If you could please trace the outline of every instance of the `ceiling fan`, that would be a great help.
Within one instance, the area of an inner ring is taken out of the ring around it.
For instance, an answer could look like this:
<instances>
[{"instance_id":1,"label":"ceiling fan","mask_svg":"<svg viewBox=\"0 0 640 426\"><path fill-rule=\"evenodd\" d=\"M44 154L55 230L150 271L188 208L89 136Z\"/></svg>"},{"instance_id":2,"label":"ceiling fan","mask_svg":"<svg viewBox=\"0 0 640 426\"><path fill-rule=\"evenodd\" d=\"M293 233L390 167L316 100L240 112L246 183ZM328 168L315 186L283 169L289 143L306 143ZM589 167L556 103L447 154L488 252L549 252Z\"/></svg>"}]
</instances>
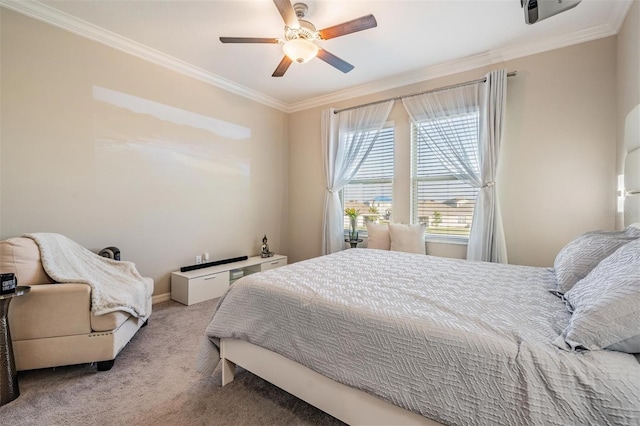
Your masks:
<instances>
[{"instance_id":1,"label":"ceiling fan","mask_svg":"<svg viewBox=\"0 0 640 426\"><path fill-rule=\"evenodd\" d=\"M289 0L273 0L285 23L284 38L229 37L220 37L221 43L257 43L282 44L282 48L285 55L271 77L282 77L293 61L300 63L305 63L316 56L344 73L351 71L354 66L320 47L313 41L318 40L326 40L375 27L377 23L373 15L368 15L317 31L313 24L303 19L306 15L308 8L306 4L302 3L291 4Z\"/></svg>"}]
</instances>

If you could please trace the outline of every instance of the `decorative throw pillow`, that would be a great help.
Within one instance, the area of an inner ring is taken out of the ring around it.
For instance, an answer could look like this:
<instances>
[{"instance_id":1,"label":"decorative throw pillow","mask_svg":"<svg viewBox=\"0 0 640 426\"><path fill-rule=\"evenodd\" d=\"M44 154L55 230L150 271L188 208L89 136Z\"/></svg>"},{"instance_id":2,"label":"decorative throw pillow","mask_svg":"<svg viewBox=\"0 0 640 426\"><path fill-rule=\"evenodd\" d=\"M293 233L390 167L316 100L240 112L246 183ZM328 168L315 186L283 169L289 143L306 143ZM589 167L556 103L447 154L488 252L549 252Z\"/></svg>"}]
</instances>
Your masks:
<instances>
[{"instance_id":1,"label":"decorative throw pillow","mask_svg":"<svg viewBox=\"0 0 640 426\"><path fill-rule=\"evenodd\" d=\"M18 281L18 285L27 285L50 284L55 282L45 273L42 265L39 248L35 241L29 238L16 237L0 241L0 272L5 273L14 273Z\"/></svg>"},{"instance_id":2,"label":"decorative throw pillow","mask_svg":"<svg viewBox=\"0 0 640 426\"><path fill-rule=\"evenodd\" d=\"M603 348L631 353L640 353L640 238L620 248L594 268L587 277L581 280L568 292L564 295L564 299L572 313L569 325L554 343L559 347L566 350L585 349L594 350Z\"/></svg>"},{"instance_id":3,"label":"decorative throw pillow","mask_svg":"<svg viewBox=\"0 0 640 426\"><path fill-rule=\"evenodd\" d=\"M558 254L555 260L554 265L555 272L558 285L558 292L562 294L567 292L580 280L587 276L602 260L606 258L622 246L636 239L640 238L640 229L632 227L628 227L624 230L611 232L600 231L588 232L578 237L566 245Z\"/></svg>"},{"instance_id":4,"label":"decorative throw pillow","mask_svg":"<svg viewBox=\"0 0 640 426\"><path fill-rule=\"evenodd\" d=\"M366 223L367 230L368 236L367 244L367 248L372 249L389 250L391 245L389 229L388 225L386 224Z\"/></svg>"},{"instance_id":5,"label":"decorative throw pillow","mask_svg":"<svg viewBox=\"0 0 640 426\"><path fill-rule=\"evenodd\" d=\"M389 223L390 242L390 250L411 253L426 254L424 234L426 226L425 224L413 225Z\"/></svg>"}]
</instances>

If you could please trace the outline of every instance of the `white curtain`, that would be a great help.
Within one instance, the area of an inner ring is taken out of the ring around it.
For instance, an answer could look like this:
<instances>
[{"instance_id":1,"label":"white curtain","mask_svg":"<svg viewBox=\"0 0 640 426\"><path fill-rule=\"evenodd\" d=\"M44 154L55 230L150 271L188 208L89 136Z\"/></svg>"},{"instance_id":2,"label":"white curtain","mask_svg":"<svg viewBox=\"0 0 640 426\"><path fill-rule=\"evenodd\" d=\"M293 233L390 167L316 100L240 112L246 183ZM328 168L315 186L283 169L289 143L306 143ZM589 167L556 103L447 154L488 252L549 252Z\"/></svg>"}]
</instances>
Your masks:
<instances>
[{"instance_id":1,"label":"white curtain","mask_svg":"<svg viewBox=\"0 0 640 426\"><path fill-rule=\"evenodd\" d=\"M506 102L507 84L507 71L503 69L490 72L486 77L486 81L482 87L480 109L480 127L479 162L482 185L476 202L467 252L467 258L471 260L483 260L501 263L507 263L507 251L495 182L501 143Z\"/></svg>"},{"instance_id":2,"label":"white curtain","mask_svg":"<svg viewBox=\"0 0 640 426\"><path fill-rule=\"evenodd\" d=\"M324 156L324 166L326 181L326 190L323 223L322 253L327 255L344 249L344 215L339 194L343 188L355 175L371 149L388 118L394 101L390 100L382 103L345 111L335 114L333 109L323 110L322 115L322 123L321 134Z\"/></svg>"},{"instance_id":3,"label":"white curtain","mask_svg":"<svg viewBox=\"0 0 640 426\"><path fill-rule=\"evenodd\" d=\"M474 211L467 252L467 259L507 263L506 247L495 187L495 174L499 152L506 93L506 70L499 70L488 73L486 82L470 84L451 89L404 98L403 103L414 125L419 128L429 126L429 131L424 130L425 140L430 149L447 170L455 177L479 189ZM479 111L478 128L479 139L477 147L471 147L465 143L467 136L458 132L456 126L452 125L456 117ZM428 135L437 134L432 140Z\"/></svg>"}]
</instances>

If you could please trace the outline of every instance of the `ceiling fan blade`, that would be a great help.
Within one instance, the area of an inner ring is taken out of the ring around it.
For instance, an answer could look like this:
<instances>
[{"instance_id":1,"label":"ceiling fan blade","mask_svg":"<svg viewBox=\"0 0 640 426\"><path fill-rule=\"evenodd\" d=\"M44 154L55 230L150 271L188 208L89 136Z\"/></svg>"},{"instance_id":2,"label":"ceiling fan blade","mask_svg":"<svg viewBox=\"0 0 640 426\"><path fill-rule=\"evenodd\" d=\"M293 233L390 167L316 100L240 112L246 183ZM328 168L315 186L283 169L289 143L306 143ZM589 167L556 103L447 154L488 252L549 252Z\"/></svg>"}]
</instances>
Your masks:
<instances>
[{"instance_id":1,"label":"ceiling fan blade","mask_svg":"<svg viewBox=\"0 0 640 426\"><path fill-rule=\"evenodd\" d=\"M317 56L320 59L331 65L344 73L347 73L352 70L354 66L334 55L324 49L319 49Z\"/></svg>"},{"instance_id":2,"label":"ceiling fan blade","mask_svg":"<svg viewBox=\"0 0 640 426\"><path fill-rule=\"evenodd\" d=\"M289 67L291 65L292 61L289 57L285 56L283 58L272 75L272 77L282 77L285 73Z\"/></svg>"},{"instance_id":3,"label":"ceiling fan blade","mask_svg":"<svg viewBox=\"0 0 640 426\"><path fill-rule=\"evenodd\" d=\"M341 36L375 27L378 25L375 17L371 14L365 16L330 27L323 29L319 31L320 37L325 40L335 38Z\"/></svg>"},{"instance_id":4,"label":"ceiling fan blade","mask_svg":"<svg viewBox=\"0 0 640 426\"><path fill-rule=\"evenodd\" d=\"M268 43L277 44L279 39L273 38L266 38L244 37L220 37L220 41L223 43Z\"/></svg>"},{"instance_id":5,"label":"ceiling fan blade","mask_svg":"<svg viewBox=\"0 0 640 426\"><path fill-rule=\"evenodd\" d=\"M275 5L276 6L286 25L290 27L298 28L299 24L297 16L290 1L288 0L273 0Z\"/></svg>"}]
</instances>

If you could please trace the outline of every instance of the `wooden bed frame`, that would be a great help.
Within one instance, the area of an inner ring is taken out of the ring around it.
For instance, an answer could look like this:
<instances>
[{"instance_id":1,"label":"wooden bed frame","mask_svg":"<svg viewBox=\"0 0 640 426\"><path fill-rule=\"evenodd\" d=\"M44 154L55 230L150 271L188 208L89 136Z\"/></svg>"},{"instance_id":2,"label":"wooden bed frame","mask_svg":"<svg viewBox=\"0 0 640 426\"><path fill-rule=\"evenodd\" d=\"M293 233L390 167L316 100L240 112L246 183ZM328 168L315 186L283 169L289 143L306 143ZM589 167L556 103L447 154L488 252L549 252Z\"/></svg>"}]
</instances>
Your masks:
<instances>
[{"instance_id":1,"label":"wooden bed frame","mask_svg":"<svg viewBox=\"0 0 640 426\"><path fill-rule=\"evenodd\" d=\"M281 355L266 349L241 340L231 339L220 339L220 349L222 368L222 387L234 380L236 364L325 412L350 425L418 425L441 426L441 424L415 413L391 404L377 397L363 391L341 384Z\"/></svg>"}]
</instances>

